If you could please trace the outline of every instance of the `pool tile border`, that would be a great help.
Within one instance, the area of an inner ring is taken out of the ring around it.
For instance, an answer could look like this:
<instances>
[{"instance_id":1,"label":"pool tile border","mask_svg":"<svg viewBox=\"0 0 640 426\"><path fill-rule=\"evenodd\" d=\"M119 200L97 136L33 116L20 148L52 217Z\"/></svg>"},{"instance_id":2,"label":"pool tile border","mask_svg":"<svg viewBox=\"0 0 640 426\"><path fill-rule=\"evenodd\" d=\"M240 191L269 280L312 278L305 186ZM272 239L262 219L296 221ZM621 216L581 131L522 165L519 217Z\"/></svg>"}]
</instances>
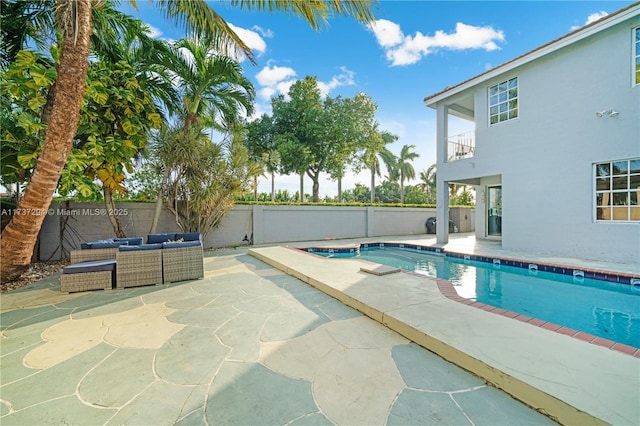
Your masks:
<instances>
[{"instance_id":1,"label":"pool tile border","mask_svg":"<svg viewBox=\"0 0 640 426\"><path fill-rule=\"evenodd\" d=\"M597 269L570 267L566 265L559 265L536 261L519 260L514 258L480 256L454 252L449 252L439 248L413 244L380 242L378 243L364 243L346 247L312 247L300 248L300 250L309 253L359 253L361 249L389 247L429 252L435 254L471 261L480 261L486 263L492 263L498 267L503 265L525 269L556 273L577 277L595 279L617 283L631 285L640 289L640 275L606 271ZM429 277L409 271L402 271L410 274L424 278L435 280L442 295L451 300L498 315L513 319L554 332L575 338L625 354L640 358L640 349L587 333L521 314L481 303L459 296L453 285L450 281L440 278ZM582 273L576 275L576 271Z\"/></svg>"},{"instance_id":2,"label":"pool tile border","mask_svg":"<svg viewBox=\"0 0 640 426\"><path fill-rule=\"evenodd\" d=\"M436 281L438 288L443 296L451 300L489 312L527 323L533 326L540 327L550 331L565 335L585 341L589 343L608 348L612 350L640 358L640 349L627 345L562 326L524 315L470 300L458 295L453 285L450 281L439 278L428 277ZM424 278L426 276L412 272L404 271L410 274Z\"/></svg>"}]
</instances>

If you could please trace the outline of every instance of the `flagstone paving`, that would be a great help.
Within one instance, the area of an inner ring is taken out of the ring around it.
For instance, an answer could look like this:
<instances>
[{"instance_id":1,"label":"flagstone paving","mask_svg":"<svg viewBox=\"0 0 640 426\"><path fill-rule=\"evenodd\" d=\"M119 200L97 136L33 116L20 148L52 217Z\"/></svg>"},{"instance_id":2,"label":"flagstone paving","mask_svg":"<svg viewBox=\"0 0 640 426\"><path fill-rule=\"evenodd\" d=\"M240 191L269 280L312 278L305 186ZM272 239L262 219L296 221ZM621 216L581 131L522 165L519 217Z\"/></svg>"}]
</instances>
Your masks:
<instances>
[{"instance_id":1,"label":"flagstone paving","mask_svg":"<svg viewBox=\"0 0 640 426\"><path fill-rule=\"evenodd\" d=\"M237 250L205 258L205 279L162 286L61 295L58 274L0 296L0 422L3 426L53 424L95 425L99 424L158 425L312 425L441 424L445 425L554 424L551 420L468 373L321 292Z\"/></svg>"}]
</instances>

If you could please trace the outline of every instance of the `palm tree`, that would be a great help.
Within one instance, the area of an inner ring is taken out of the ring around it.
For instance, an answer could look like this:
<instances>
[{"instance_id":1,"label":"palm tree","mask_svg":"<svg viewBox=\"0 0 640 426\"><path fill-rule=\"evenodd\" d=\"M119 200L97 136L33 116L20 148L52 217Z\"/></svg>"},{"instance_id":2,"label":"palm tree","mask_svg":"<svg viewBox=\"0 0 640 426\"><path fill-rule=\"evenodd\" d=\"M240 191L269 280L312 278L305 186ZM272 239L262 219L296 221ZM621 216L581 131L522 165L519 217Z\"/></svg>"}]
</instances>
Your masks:
<instances>
[{"instance_id":1,"label":"palm tree","mask_svg":"<svg viewBox=\"0 0 640 426\"><path fill-rule=\"evenodd\" d=\"M0 282L5 282L18 276L29 264L45 214L50 204L63 168L69 155L78 124L87 74L87 67L90 50L91 22L93 6L100 7L105 3L97 0L55 0L54 4L47 2L55 11L55 24L61 30L60 51L56 89L59 93L54 100L40 156L28 187L20 204L21 210L28 214L14 216L2 233ZM217 49L224 54L231 52L244 53L250 61L255 62L252 52L223 19L203 0L160 0L155 3L174 21L186 24L186 31L199 37L208 38ZM346 15L355 17L359 22L372 22L371 2L363 0L321 2L233 0L232 4L241 8L288 12L303 18L316 30L332 15Z\"/></svg>"},{"instance_id":2,"label":"palm tree","mask_svg":"<svg viewBox=\"0 0 640 426\"><path fill-rule=\"evenodd\" d=\"M30 181L19 206L24 215L14 215L1 234L1 282L5 282L16 277L29 265L38 235L72 146L79 120L87 73L90 47L92 0L79 0L71 2L59 0L56 3L56 21L61 28L63 36L61 41L58 74L56 82L56 93L44 138L42 150Z\"/></svg>"},{"instance_id":3,"label":"palm tree","mask_svg":"<svg viewBox=\"0 0 640 426\"><path fill-rule=\"evenodd\" d=\"M55 22L63 37L59 40L60 54L56 87L56 96L53 102L41 153L27 189L19 206L27 214L14 216L2 233L1 240L0 283L16 278L29 264L43 220L70 152L77 127L83 98L91 43L90 38L92 30L92 10L94 5L100 7L104 2L100 0L55 0ZM232 51L244 54L254 63L253 55L251 51L220 16L203 0L160 0L155 3L174 21L184 23L188 32L210 40L223 55ZM364 0L355 0L322 2L234 0L232 4L249 9L288 11L307 20L314 29L333 15L349 15L362 22L372 22L371 2Z\"/></svg>"},{"instance_id":4,"label":"palm tree","mask_svg":"<svg viewBox=\"0 0 640 426\"><path fill-rule=\"evenodd\" d=\"M381 176L381 168L380 157L390 171L393 166L393 155L386 147L386 145L397 140L398 136L392 134L386 131L380 132L374 131L374 143L367 147L362 154L362 160L371 171L370 191L371 199L371 203L375 203L375 176Z\"/></svg>"},{"instance_id":5,"label":"palm tree","mask_svg":"<svg viewBox=\"0 0 640 426\"><path fill-rule=\"evenodd\" d=\"M281 160L280 153L274 149L267 152L263 153L262 158L262 163L271 176L271 201L275 203L275 174L277 170Z\"/></svg>"},{"instance_id":6,"label":"palm tree","mask_svg":"<svg viewBox=\"0 0 640 426\"><path fill-rule=\"evenodd\" d=\"M433 164L425 171L420 172L420 177L419 175L421 181L420 185L427 194L435 194L436 190L436 164Z\"/></svg>"},{"instance_id":7,"label":"palm tree","mask_svg":"<svg viewBox=\"0 0 640 426\"><path fill-rule=\"evenodd\" d=\"M411 161L419 157L419 154L411 151L415 149L415 145L404 145L401 150L400 154L397 159L397 170L399 174L400 183L401 199L401 204L404 204L404 181L406 180L415 179L415 171L410 161Z\"/></svg>"},{"instance_id":8,"label":"palm tree","mask_svg":"<svg viewBox=\"0 0 640 426\"><path fill-rule=\"evenodd\" d=\"M241 66L235 61L227 57L216 54L216 47L207 39L184 39L176 42L175 47L180 53L172 71L176 74L176 85L181 87L183 103L184 127L187 128L195 124L206 124L198 122L204 117L211 118L210 126L219 129L229 129L239 122L240 116L250 116L253 112L253 103L255 92L253 85L243 74Z\"/></svg>"}]
</instances>

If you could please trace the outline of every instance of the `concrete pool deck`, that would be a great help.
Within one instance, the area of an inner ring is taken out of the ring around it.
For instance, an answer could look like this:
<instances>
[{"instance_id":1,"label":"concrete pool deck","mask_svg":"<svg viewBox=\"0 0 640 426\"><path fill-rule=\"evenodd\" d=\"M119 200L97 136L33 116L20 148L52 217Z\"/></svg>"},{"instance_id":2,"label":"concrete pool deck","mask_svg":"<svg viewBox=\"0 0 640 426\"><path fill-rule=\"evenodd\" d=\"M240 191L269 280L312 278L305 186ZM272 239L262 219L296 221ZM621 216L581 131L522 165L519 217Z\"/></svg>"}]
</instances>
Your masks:
<instances>
[{"instance_id":1,"label":"concrete pool deck","mask_svg":"<svg viewBox=\"0 0 640 426\"><path fill-rule=\"evenodd\" d=\"M377 276L360 271L363 262L347 259L331 260L283 247L267 247L250 249L250 254L314 286L448 360L478 375L530 405L566 424L597 424L603 422L618 425L640 425L640 355L637 350L630 354L617 351L507 317L494 312L488 312L454 301L442 294L435 280L407 273ZM468 236L460 236L444 248L449 251L522 259L637 275L637 265L613 264L558 258L505 251L492 242L478 242ZM392 237L293 244L291 246L348 246L357 242L406 242L415 244L434 245L434 238L414 237Z\"/></svg>"},{"instance_id":2,"label":"concrete pool deck","mask_svg":"<svg viewBox=\"0 0 640 426\"><path fill-rule=\"evenodd\" d=\"M60 294L59 273L0 296L0 424L25 426L49 424L98 425L415 425L424 424L463 425L546 425L554 422L477 377L448 362L326 294L246 254L246 249L205 253L203 279L157 286Z\"/></svg>"}]
</instances>

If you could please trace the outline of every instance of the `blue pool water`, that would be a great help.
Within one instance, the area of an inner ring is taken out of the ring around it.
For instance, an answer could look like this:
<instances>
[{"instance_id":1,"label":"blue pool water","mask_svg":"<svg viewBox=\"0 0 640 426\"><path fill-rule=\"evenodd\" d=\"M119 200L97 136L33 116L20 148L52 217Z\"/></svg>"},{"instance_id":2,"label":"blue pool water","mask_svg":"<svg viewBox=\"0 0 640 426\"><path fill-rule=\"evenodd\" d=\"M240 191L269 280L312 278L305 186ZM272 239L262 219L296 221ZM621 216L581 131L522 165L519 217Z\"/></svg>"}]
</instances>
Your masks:
<instances>
[{"instance_id":1,"label":"blue pool water","mask_svg":"<svg viewBox=\"0 0 640 426\"><path fill-rule=\"evenodd\" d=\"M460 296L493 306L564 326L618 342L640 348L640 290L630 285L590 279L575 279L571 276L506 266L496 266L482 262L459 259L398 248L369 248L360 250L360 254L344 254L314 253L321 255L339 258L357 258L451 281Z\"/></svg>"}]
</instances>

